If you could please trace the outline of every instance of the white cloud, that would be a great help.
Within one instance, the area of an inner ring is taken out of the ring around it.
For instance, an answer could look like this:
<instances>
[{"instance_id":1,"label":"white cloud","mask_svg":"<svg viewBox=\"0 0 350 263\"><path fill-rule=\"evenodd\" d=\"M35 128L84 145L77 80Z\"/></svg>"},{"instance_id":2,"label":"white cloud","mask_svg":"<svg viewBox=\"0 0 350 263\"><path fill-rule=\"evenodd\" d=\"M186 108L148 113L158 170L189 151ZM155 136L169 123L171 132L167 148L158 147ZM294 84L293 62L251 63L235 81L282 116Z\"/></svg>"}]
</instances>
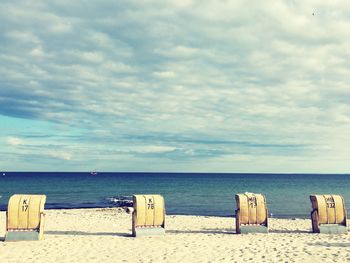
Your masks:
<instances>
[{"instance_id":1,"label":"white cloud","mask_svg":"<svg viewBox=\"0 0 350 263\"><path fill-rule=\"evenodd\" d=\"M10 146L15 146L23 144L23 142L20 138L14 137L7 137L7 141L6 139L7 144L12 145Z\"/></svg>"},{"instance_id":2,"label":"white cloud","mask_svg":"<svg viewBox=\"0 0 350 263\"><path fill-rule=\"evenodd\" d=\"M175 77L175 73L170 71L164 71L160 72L156 72L152 73L155 74L153 75L159 78L173 78Z\"/></svg>"},{"instance_id":3,"label":"white cloud","mask_svg":"<svg viewBox=\"0 0 350 263\"><path fill-rule=\"evenodd\" d=\"M29 43L40 44L41 42L39 38L31 32L29 31L19 31L15 29L16 30L10 31L6 34L9 38L13 38L16 41L20 41L24 43Z\"/></svg>"},{"instance_id":4,"label":"white cloud","mask_svg":"<svg viewBox=\"0 0 350 263\"><path fill-rule=\"evenodd\" d=\"M101 63L104 59L103 55L99 52L81 52L78 56L82 59L87 61L97 63Z\"/></svg>"},{"instance_id":5,"label":"white cloud","mask_svg":"<svg viewBox=\"0 0 350 263\"><path fill-rule=\"evenodd\" d=\"M48 27L51 32L58 33L66 33L71 31L72 29L72 25L68 22L60 21L56 23L55 23Z\"/></svg>"},{"instance_id":6,"label":"white cloud","mask_svg":"<svg viewBox=\"0 0 350 263\"><path fill-rule=\"evenodd\" d=\"M72 159L70 154L69 153L61 152L51 152L47 153L48 156L59 159L67 161L70 161Z\"/></svg>"},{"instance_id":7,"label":"white cloud","mask_svg":"<svg viewBox=\"0 0 350 263\"><path fill-rule=\"evenodd\" d=\"M165 153L174 151L176 148L171 146L155 145L146 145L144 146L140 146L130 147L129 150L130 152L139 153Z\"/></svg>"},{"instance_id":8,"label":"white cloud","mask_svg":"<svg viewBox=\"0 0 350 263\"><path fill-rule=\"evenodd\" d=\"M30 54L34 57L39 57L37 58L43 57L45 56L45 52L43 51L42 47L38 46L40 47L37 47L31 50Z\"/></svg>"},{"instance_id":9,"label":"white cloud","mask_svg":"<svg viewBox=\"0 0 350 263\"><path fill-rule=\"evenodd\" d=\"M99 32L92 31L87 34L87 39L96 45L97 45L104 48L109 48L113 47L113 40L106 34Z\"/></svg>"}]
</instances>

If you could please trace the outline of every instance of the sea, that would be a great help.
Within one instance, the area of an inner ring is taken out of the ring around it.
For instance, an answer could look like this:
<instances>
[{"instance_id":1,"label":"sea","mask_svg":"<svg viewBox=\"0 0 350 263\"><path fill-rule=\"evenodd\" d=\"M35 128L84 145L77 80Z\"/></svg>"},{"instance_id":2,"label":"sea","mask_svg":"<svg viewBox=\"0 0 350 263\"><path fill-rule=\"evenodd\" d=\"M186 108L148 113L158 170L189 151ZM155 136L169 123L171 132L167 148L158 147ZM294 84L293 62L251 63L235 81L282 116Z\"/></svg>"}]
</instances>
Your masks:
<instances>
[{"instance_id":1,"label":"sea","mask_svg":"<svg viewBox=\"0 0 350 263\"><path fill-rule=\"evenodd\" d=\"M263 193L266 197L268 205L269 217L284 218L309 218L311 210L310 194L338 194L343 196L347 207L350 207L350 174L259 174L219 173L129 173L104 173L98 172L94 174L87 172L0 172L0 210L5 212L10 195L16 194L45 194L47 198L45 209L98 208L132 206L132 194L160 194L164 196L167 214L173 215L234 216L236 207L235 194L248 192Z\"/></svg>"}]
</instances>

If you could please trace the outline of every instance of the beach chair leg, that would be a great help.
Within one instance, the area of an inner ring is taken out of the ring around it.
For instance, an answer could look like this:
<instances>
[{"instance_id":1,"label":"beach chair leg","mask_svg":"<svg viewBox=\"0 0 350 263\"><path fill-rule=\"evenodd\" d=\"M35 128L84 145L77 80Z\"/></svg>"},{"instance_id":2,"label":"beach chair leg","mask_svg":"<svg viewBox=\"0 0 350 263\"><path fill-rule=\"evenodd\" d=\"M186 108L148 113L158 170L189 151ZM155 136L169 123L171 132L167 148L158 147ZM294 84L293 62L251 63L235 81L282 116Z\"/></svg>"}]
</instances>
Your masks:
<instances>
[{"instance_id":1,"label":"beach chair leg","mask_svg":"<svg viewBox=\"0 0 350 263\"><path fill-rule=\"evenodd\" d=\"M235 212L236 216L236 233L239 234L241 233L240 228L240 218L239 220L240 216L240 211L238 208Z\"/></svg>"},{"instance_id":2,"label":"beach chair leg","mask_svg":"<svg viewBox=\"0 0 350 263\"><path fill-rule=\"evenodd\" d=\"M313 233L319 233L320 231L318 227L318 214L317 210L313 210L311 213L312 229Z\"/></svg>"}]
</instances>

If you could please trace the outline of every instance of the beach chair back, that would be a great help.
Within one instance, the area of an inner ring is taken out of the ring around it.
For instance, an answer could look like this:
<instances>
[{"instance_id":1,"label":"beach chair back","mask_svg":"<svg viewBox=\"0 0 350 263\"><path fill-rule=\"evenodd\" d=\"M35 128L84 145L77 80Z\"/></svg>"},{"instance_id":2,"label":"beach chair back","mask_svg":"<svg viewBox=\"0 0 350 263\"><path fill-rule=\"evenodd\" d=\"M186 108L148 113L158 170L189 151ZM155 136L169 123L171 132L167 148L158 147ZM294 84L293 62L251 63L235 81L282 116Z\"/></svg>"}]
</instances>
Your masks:
<instances>
[{"instance_id":1,"label":"beach chair back","mask_svg":"<svg viewBox=\"0 0 350 263\"><path fill-rule=\"evenodd\" d=\"M8 205L7 214L6 232L5 241L26 240L38 240L42 239L43 235L44 223L44 207L46 199L46 195L24 195L16 194L10 197Z\"/></svg>"},{"instance_id":2,"label":"beach chair back","mask_svg":"<svg viewBox=\"0 0 350 263\"><path fill-rule=\"evenodd\" d=\"M347 220L345 204L343 197L339 195L331 195L310 195L310 199L312 206L311 218L312 222L312 228L314 233L341 233L346 232L346 218Z\"/></svg>"},{"instance_id":3,"label":"beach chair back","mask_svg":"<svg viewBox=\"0 0 350 263\"><path fill-rule=\"evenodd\" d=\"M133 195L133 207L134 209L132 217L132 222L133 236L152 235L157 235L165 233L165 207L164 198L160 195Z\"/></svg>"},{"instance_id":4,"label":"beach chair back","mask_svg":"<svg viewBox=\"0 0 350 263\"><path fill-rule=\"evenodd\" d=\"M236 194L235 196L237 209L236 212L236 232L238 233L267 232L268 220L268 213L266 201L265 196L261 194L247 193L242 194Z\"/></svg>"}]
</instances>

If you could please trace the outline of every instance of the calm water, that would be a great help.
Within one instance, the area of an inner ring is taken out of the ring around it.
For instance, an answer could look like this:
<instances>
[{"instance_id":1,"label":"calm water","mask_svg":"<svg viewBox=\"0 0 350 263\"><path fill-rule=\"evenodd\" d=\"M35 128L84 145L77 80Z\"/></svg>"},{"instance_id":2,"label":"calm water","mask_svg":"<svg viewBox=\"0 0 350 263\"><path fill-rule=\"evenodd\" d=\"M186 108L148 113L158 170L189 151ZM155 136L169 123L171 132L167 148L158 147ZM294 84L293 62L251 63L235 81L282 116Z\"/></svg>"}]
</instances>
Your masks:
<instances>
[{"instance_id":1,"label":"calm water","mask_svg":"<svg viewBox=\"0 0 350 263\"><path fill-rule=\"evenodd\" d=\"M269 212L275 217L309 217L310 207L309 194L326 194L330 193L343 195L346 201L347 207L350 207L350 175L284 174L227 174L175 173L99 173L95 176L91 176L90 173L8 173L4 176L0 173L0 210L6 210L7 203L10 196L15 193L47 194L46 208L112 207L127 204L133 194L142 193L159 193L165 197L167 213L174 214L211 215L230 216L234 215L235 206L234 193L250 192L265 193L268 202Z\"/></svg>"}]
</instances>

